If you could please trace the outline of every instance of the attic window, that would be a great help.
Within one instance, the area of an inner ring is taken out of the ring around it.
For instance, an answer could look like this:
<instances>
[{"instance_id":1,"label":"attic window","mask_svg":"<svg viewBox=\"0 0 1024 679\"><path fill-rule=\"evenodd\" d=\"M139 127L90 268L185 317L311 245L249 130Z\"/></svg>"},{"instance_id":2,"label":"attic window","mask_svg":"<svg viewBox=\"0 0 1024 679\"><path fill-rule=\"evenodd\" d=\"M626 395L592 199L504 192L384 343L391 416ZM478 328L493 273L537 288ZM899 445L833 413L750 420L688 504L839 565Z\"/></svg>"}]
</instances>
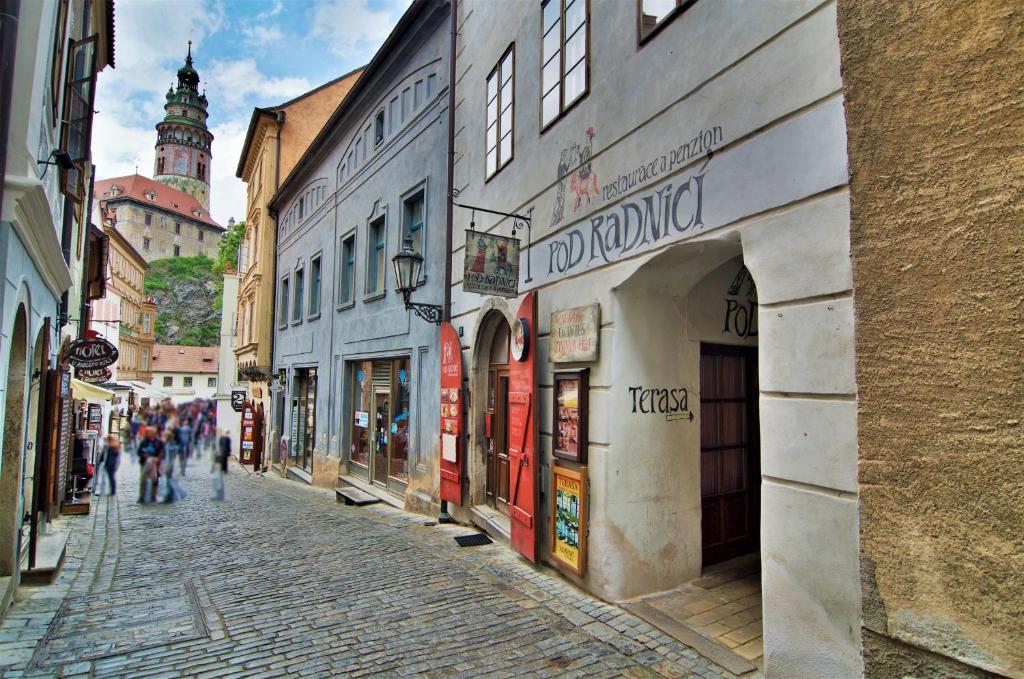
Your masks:
<instances>
[{"instance_id":1,"label":"attic window","mask_svg":"<svg viewBox=\"0 0 1024 679\"><path fill-rule=\"evenodd\" d=\"M110 193L111 197L116 197L120 191L119 187L115 185L110 188Z\"/></svg>"},{"instance_id":2,"label":"attic window","mask_svg":"<svg viewBox=\"0 0 1024 679\"><path fill-rule=\"evenodd\" d=\"M173 203L173 207L176 208L178 208L179 207L177 203Z\"/></svg>"},{"instance_id":3,"label":"attic window","mask_svg":"<svg viewBox=\"0 0 1024 679\"><path fill-rule=\"evenodd\" d=\"M155 194L156 193L151 190L145 193L145 197L149 200L151 201L155 201Z\"/></svg>"}]
</instances>

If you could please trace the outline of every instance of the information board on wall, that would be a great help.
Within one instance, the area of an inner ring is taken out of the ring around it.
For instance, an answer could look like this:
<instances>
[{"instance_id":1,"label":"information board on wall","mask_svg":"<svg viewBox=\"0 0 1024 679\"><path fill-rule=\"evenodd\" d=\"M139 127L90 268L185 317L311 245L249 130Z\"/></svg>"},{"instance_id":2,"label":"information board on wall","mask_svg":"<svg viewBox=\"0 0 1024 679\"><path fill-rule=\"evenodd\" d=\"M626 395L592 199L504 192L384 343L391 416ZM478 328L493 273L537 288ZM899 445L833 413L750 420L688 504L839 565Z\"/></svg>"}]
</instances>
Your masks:
<instances>
[{"instance_id":1,"label":"information board on wall","mask_svg":"<svg viewBox=\"0 0 1024 679\"><path fill-rule=\"evenodd\" d=\"M554 311L551 315L549 360L555 363L596 361L599 354L600 305L596 303L591 305Z\"/></svg>"}]
</instances>

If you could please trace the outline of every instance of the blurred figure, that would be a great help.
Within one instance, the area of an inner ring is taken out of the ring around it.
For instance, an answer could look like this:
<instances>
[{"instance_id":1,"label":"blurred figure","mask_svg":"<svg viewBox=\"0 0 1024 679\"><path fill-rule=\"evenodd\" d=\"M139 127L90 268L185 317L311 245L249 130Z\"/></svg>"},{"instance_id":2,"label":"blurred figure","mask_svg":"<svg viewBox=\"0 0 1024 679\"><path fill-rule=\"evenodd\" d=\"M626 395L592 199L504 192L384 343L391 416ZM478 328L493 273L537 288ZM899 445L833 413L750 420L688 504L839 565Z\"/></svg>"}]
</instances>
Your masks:
<instances>
[{"instance_id":1,"label":"blurred figure","mask_svg":"<svg viewBox=\"0 0 1024 679\"><path fill-rule=\"evenodd\" d=\"M231 439L229 431L225 429L222 434L215 450L215 454L211 456L214 491L214 500L219 501L225 500L225 485L223 476L227 471L228 461L231 451Z\"/></svg>"},{"instance_id":2,"label":"blurred figure","mask_svg":"<svg viewBox=\"0 0 1024 679\"><path fill-rule=\"evenodd\" d=\"M191 454L194 433L189 418L182 418L176 431L177 441L179 447L178 454L178 463L180 466L180 476L185 477L187 461Z\"/></svg>"},{"instance_id":3,"label":"blurred figure","mask_svg":"<svg viewBox=\"0 0 1024 679\"><path fill-rule=\"evenodd\" d=\"M104 453L103 474L108 480L110 489L109 493L112 497L116 495L116 474L119 467L121 455L121 442L114 436L107 436L107 445Z\"/></svg>"},{"instance_id":4,"label":"blurred figure","mask_svg":"<svg viewBox=\"0 0 1024 679\"><path fill-rule=\"evenodd\" d=\"M163 443L157 437L156 427L148 426L142 429L143 437L137 446L137 451L141 470L138 503L148 503L151 488L155 485L156 481L154 469L159 463L159 459L163 452Z\"/></svg>"}]
</instances>

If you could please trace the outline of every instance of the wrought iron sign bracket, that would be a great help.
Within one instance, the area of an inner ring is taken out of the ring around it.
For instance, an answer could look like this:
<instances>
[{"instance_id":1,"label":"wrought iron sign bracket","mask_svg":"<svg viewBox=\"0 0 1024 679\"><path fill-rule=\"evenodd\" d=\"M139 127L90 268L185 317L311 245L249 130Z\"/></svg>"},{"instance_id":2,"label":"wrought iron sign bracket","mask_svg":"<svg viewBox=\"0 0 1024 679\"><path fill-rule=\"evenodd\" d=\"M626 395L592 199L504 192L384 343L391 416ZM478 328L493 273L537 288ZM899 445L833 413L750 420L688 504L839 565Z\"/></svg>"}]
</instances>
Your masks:
<instances>
[{"instance_id":1,"label":"wrought iron sign bracket","mask_svg":"<svg viewBox=\"0 0 1024 679\"><path fill-rule=\"evenodd\" d=\"M526 229L528 236L526 263L526 275L525 282L532 282L532 276L530 270L530 252L532 245L532 214L533 208L531 207L528 215L524 215L516 213L511 213L465 204L459 203L454 200L458 195L459 191L454 190L451 202L453 206L471 210L474 213L478 211L485 213L509 218L513 220L511 236L515 237L518 230ZM470 229L475 228L475 214L471 218L471 222Z\"/></svg>"},{"instance_id":2,"label":"wrought iron sign bracket","mask_svg":"<svg viewBox=\"0 0 1024 679\"><path fill-rule=\"evenodd\" d=\"M414 311L420 318L428 322L436 325L440 325L443 319L443 309L441 305L428 304L424 303L413 303L408 300L408 294L405 297L405 305L406 309Z\"/></svg>"}]
</instances>

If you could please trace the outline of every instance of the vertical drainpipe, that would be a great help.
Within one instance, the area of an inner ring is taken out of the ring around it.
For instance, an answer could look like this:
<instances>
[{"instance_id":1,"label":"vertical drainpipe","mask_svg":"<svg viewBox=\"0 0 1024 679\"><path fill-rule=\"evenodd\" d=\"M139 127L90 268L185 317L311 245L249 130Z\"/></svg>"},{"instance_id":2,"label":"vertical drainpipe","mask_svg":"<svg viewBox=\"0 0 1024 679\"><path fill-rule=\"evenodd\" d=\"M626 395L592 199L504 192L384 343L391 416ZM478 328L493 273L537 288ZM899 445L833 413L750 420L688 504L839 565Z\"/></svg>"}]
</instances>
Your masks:
<instances>
[{"instance_id":1,"label":"vertical drainpipe","mask_svg":"<svg viewBox=\"0 0 1024 679\"><path fill-rule=\"evenodd\" d=\"M271 301L270 364L272 374L275 367L275 340L278 296L277 281L277 211L267 209L274 220L274 243L271 267ZM276 116L274 191L270 194L275 196L280 186L281 132L287 115L284 110L277 110ZM274 402L278 400L270 395L269 388L271 384L268 377L267 389L270 402L270 415L272 419L272 424L277 421L277 414L274 410ZM268 470L270 467L270 460L278 451L271 446L264 446L268 454L264 456L264 463ZM271 428L266 426L265 437L269 435ZM279 431L278 435L279 439L283 432ZM283 398L281 404L282 409L284 405Z\"/></svg>"},{"instance_id":2,"label":"vertical drainpipe","mask_svg":"<svg viewBox=\"0 0 1024 679\"><path fill-rule=\"evenodd\" d=\"M447 180L446 195L446 228L445 251L445 267L443 305L443 321L450 323L451 319L452 250L453 244L454 158L455 111L456 51L458 0L451 0L450 21L448 118ZM442 499L438 519L438 523L450 523L452 519L448 512L447 501Z\"/></svg>"}]
</instances>

